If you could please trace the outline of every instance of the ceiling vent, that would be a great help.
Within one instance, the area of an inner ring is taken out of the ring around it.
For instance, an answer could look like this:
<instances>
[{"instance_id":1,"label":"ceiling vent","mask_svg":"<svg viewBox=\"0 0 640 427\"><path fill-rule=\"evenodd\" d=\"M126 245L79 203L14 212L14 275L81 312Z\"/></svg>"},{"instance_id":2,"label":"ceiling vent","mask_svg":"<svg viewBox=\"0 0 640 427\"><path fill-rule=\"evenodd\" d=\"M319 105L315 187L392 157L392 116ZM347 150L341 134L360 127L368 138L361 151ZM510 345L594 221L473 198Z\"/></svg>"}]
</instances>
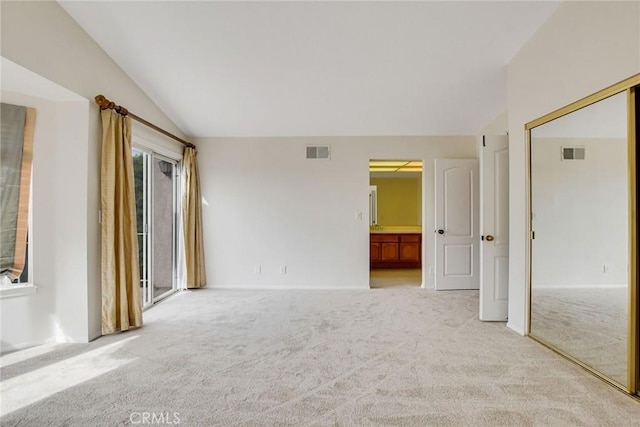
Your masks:
<instances>
[{"instance_id":1,"label":"ceiling vent","mask_svg":"<svg viewBox=\"0 0 640 427\"><path fill-rule=\"evenodd\" d=\"M562 160L585 160L585 147L562 147Z\"/></svg>"},{"instance_id":2,"label":"ceiling vent","mask_svg":"<svg viewBox=\"0 0 640 427\"><path fill-rule=\"evenodd\" d=\"M327 160L330 159L330 146L306 146L306 159L323 159Z\"/></svg>"}]
</instances>

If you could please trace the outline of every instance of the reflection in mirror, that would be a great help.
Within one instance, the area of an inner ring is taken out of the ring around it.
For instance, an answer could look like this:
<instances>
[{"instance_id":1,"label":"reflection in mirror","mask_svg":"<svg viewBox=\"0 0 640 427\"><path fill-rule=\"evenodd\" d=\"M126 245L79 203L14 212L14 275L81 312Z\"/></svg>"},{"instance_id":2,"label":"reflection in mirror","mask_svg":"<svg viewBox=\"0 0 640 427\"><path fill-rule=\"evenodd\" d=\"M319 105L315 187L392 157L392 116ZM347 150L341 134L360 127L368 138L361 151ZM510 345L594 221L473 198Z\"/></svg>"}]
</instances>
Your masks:
<instances>
[{"instance_id":1,"label":"reflection in mirror","mask_svg":"<svg viewBox=\"0 0 640 427\"><path fill-rule=\"evenodd\" d=\"M531 225L535 235L531 248L531 335L547 343L623 386L627 384L628 275L628 189L626 92L618 94L539 126L531 130Z\"/></svg>"}]
</instances>

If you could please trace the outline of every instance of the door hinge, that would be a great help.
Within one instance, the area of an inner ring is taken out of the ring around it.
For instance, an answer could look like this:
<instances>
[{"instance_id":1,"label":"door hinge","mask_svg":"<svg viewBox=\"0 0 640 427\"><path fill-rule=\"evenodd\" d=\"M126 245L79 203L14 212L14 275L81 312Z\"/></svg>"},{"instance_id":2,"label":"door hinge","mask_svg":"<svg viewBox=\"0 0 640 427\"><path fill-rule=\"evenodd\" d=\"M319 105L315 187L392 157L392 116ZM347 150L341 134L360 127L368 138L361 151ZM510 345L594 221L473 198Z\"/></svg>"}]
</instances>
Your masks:
<instances>
[{"instance_id":1,"label":"door hinge","mask_svg":"<svg viewBox=\"0 0 640 427\"><path fill-rule=\"evenodd\" d=\"M102 210L99 210L98 215L98 220L99 224L102 224Z\"/></svg>"},{"instance_id":2,"label":"door hinge","mask_svg":"<svg viewBox=\"0 0 640 427\"><path fill-rule=\"evenodd\" d=\"M534 240L535 238L535 231L531 231L531 239Z\"/></svg>"},{"instance_id":3,"label":"door hinge","mask_svg":"<svg viewBox=\"0 0 640 427\"><path fill-rule=\"evenodd\" d=\"M486 147L485 135L483 135L482 138L482 146L485 147Z\"/></svg>"}]
</instances>

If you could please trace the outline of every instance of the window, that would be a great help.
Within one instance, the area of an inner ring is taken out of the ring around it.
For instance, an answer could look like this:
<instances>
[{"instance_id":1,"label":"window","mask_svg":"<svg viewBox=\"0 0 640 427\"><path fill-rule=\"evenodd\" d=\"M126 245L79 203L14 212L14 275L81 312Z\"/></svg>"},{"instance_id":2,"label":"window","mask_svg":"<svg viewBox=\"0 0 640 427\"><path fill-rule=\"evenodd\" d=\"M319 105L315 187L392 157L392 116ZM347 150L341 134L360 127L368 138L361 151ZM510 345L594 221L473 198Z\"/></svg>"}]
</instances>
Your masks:
<instances>
[{"instance_id":1,"label":"window","mask_svg":"<svg viewBox=\"0 0 640 427\"><path fill-rule=\"evenodd\" d=\"M29 238L31 175L33 151L33 139L35 120L35 109L14 105L1 103L0 167L0 285L4 288L9 288L30 282L28 256L30 243Z\"/></svg>"}]
</instances>

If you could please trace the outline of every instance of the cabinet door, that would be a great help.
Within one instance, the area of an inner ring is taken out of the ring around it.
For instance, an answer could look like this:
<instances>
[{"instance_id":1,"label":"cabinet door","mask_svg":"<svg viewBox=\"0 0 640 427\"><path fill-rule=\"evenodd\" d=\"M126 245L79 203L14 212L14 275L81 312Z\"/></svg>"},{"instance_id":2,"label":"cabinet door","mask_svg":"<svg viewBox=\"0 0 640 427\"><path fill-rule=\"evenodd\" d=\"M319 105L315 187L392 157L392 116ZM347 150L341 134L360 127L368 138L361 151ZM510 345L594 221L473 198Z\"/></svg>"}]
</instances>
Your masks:
<instances>
[{"instance_id":1,"label":"cabinet door","mask_svg":"<svg viewBox=\"0 0 640 427\"><path fill-rule=\"evenodd\" d=\"M399 247L398 243L381 243L381 261L397 261L399 258Z\"/></svg>"},{"instance_id":2,"label":"cabinet door","mask_svg":"<svg viewBox=\"0 0 640 427\"><path fill-rule=\"evenodd\" d=\"M381 252L380 243L370 243L370 260L373 261L379 261L381 258Z\"/></svg>"},{"instance_id":3,"label":"cabinet door","mask_svg":"<svg viewBox=\"0 0 640 427\"><path fill-rule=\"evenodd\" d=\"M420 261L420 243L414 242L404 242L400 244L400 261Z\"/></svg>"}]
</instances>

